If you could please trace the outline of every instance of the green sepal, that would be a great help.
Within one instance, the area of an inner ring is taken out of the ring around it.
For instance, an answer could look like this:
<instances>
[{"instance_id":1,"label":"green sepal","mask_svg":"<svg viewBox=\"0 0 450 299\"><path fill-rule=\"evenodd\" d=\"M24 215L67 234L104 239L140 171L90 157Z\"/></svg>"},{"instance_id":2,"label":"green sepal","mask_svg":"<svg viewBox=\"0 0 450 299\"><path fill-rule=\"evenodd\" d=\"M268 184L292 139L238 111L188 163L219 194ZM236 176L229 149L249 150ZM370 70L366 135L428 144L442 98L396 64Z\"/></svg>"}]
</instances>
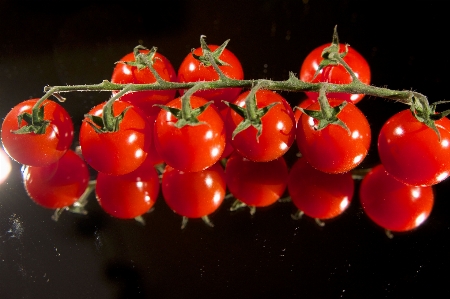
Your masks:
<instances>
[{"instance_id":1,"label":"green sepal","mask_svg":"<svg viewBox=\"0 0 450 299\"><path fill-rule=\"evenodd\" d=\"M31 133L40 134L45 134L47 128L50 123L50 121L44 119L44 108L46 104L42 104L39 108L32 107L32 113L24 112L18 115L17 119L18 121L18 125L19 129L10 131L13 133L16 134L27 134ZM20 127L22 121L26 121L26 125Z\"/></svg>"},{"instance_id":2,"label":"green sepal","mask_svg":"<svg viewBox=\"0 0 450 299\"><path fill-rule=\"evenodd\" d=\"M147 50L149 49L141 45L137 45L133 50L135 61L119 61L115 62L116 64L121 63L132 66L137 67L139 71L140 70L147 68L151 65L153 65L153 60L155 55L157 51L157 47L152 47L152 49L147 53L142 53L138 50Z\"/></svg>"},{"instance_id":3,"label":"green sepal","mask_svg":"<svg viewBox=\"0 0 450 299\"><path fill-rule=\"evenodd\" d=\"M227 45L230 40L229 39L225 41L222 45L217 48L216 50L212 51L210 49L206 43L205 39L203 39L207 36L201 35L200 38L200 42L203 53L204 54L200 56L193 53L194 49L192 50L192 54L195 59L200 61L203 65L207 67L211 65L210 61L206 53L210 53L215 62L218 66L228 66L229 64L221 60L220 57Z\"/></svg>"},{"instance_id":4,"label":"green sepal","mask_svg":"<svg viewBox=\"0 0 450 299\"><path fill-rule=\"evenodd\" d=\"M133 106L126 107L119 115L115 116L113 114L112 105L107 105L107 103L103 109L103 113L102 117L97 116L89 114L83 115L89 120L85 121L93 128L95 132L99 134L111 132L118 132L120 124L125 116L126 112Z\"/></svg>"},{"instance_id":5,"label":"green sepal","mask_svg":"<svg viewBox=\"0 0 450 299\"><path fill-rule=\"evenodd\" d=\"M335 107L331 107L332 110L331 117L326 117L322 110L316 111L318 110L310 110L297 107L295 108L300 110L307 115L319 121L319 122L315 128L317 130L321 130L328 126L329 125L336 125L340 126L344 129L350 134L352 133L345 123L340 120L337 116L347 104L347 101L343 101L341 104Z\"/></svg>"},{"instance_id":6,"label":"green sepal","mask_svg":"<svg viewBox=\"0 0 450 299\"><path fill-rule=\"evenodd\" d=\"M203 122L202 122L198 120L198 116L204 112L209 106L214 101L210 101L205 104L190 111L190 116L188 117L183 116L182 110L177 108L170 107L163 105L156 104L155 106L159 107L164 110L170 113L176 118L179 120L175 123L175 127L176 127L180 129L186 125L193 126L202 125L207 123Z\"/></svg>"},{"instance_id":7,"label":"green sepal","mask_svg":"<svg viewBox=\"0 0 450 299\"><path fill-rule=\"evenodd\" d=\"M435 124L435 120L436 121L450 114L450 110L447 110L440 113L435 113L436 106L441 103L445 103L445 101L435 103L429 106L427 102L423 103L415 97L411 97L412 104L411 102L410 110L413 116L420 122L424 124L433 130L437 135L440 142L441 137L440 133Z\"/></svg>"}]
</instances>

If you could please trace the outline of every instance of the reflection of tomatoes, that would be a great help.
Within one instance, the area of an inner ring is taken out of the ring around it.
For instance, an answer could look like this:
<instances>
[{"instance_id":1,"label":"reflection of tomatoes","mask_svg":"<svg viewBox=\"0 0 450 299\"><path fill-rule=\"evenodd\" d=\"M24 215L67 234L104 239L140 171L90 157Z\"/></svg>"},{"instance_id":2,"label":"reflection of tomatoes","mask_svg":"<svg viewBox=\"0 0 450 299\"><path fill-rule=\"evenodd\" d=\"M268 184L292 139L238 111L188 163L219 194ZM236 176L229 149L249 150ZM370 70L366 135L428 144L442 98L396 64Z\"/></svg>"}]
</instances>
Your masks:
<instances>
[{"instance_id":1,"label":"reflection of tomatoes","mask_svg":"<svg viewBox=\"0 0 450 299\"><path fill-rule=\"evenodd\" d=\"M413 229L422 224L428 217L432 209L434 198L432 187L423 187L406 185L396 179L385 171L383 165L379 165L372 169L370 173L366 175L362 181L360 188L360 200L364 211L370 219L383 228L393 231L405 231Z\"/></svg>"}]
</instances>

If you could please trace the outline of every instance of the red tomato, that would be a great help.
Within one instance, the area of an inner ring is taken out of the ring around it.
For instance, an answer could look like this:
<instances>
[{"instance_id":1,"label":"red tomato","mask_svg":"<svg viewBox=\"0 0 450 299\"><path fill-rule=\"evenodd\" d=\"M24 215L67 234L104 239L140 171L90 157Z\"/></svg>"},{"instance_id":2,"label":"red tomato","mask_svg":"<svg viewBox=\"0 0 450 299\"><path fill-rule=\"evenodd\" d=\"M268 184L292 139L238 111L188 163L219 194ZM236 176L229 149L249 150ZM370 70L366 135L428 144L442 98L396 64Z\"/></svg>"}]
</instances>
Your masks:
<instances>
[{"instance_id":1,"label":"red tomato","mask_svg":"<svg viewBox=\"0 0 450 299\"><path fill-rule=\"evenodd\" d=\"M159 193L159 178L151 159L146 159L142 165L132 172L124 175L115 176L99 173L97 177L96 190L97 199L101 207L109 214L117 218L128 219L135 218L149 211L155 203Z\"/></svg>"},{"instance_id":2,"label":"red tomato","mask_svg":"<svg viewBox=\"0 0 450 299\"><path fill-rule=\"evenodd\" d=\"M247 159L236 153L228 159L225 170L227 186L235 198L249 206L262 207L270 205L276 202L282 195L286 189L288 173L288 169L285 161L283 157L267 162L254 162Z\"/></svg>"},{"instance_id":3,"label":"red tomato","mask_svg":"<svg viewBox=\"0 0 450 299\"><path fill-rule=\"evenodd\" d=\"M450 172L450 120L445 117L435 122L436 127L440 133L441 139L439 140L438 135L429 127L415 119L409 110L404 110L394 115L383 125L378 138L378 150L381 161L387 172L400 181L406 184L413 185L433 185L440 182L449 176Z\"/></svg>"},{"instance_id":4,"label":"red tomato","mask_svg":"<svg viewBox=\"0 0 450 299\"><path fill-rule=\"evenodd\" d=\"M162 192L166 203L174 212L182 216L192 218L199 218L207 216L217 210L223 201L226 191L225 175L222 168L219 164L215 164L209 168L198 172L190 172L186 173L175 169L168 165L166 167L162 177Z\"/></svg>"},{"instance_id":5,"label":"red tomato","mask_svg":"<svg viewBox=\"0 0 450 299\"><path fill-rule=\"evenodd\" d=\"M292 167L289 173L288 184L288 190L291 198L296 207L310 217L321 219L327 219L335 217L344 212L348 207L352 200L354 192L354 182L350 173L332 174L322 172L311 167L304 158L299 158Z\"/></svg>"},{"instance_id":6,"label":"red tomato","mask_svg":"<svg viewBox=\"0 0 450 299\"><path fill-rule=\"evenodd\" d=\"M33 107L39 99L32 99L23 102L15 106L6 116L3 121L1 135L4 148L8 155L16 161L22 164L39 167L45 166L54 163L60 159L70 147L72 143L74 131L72 121L70 116L64 108L54 101L47 100L40 106L45 105L44 110L44 119L50 122L44 134L29 133L27 134L16 134L11 132L19 129L27 124L24 120L18 126L18 116L24 112L31 113Z\"/></svg>"},{"instance_id":7,"label":"red tomato","mask_svg":"<svg viewBox=\"0 0 450 299\"><path fill-rule=\"evenodd\" d=\"M412 186L404 184L387 173L382 165L378 165L367 174L362 181L360 188L360 200L364 211L368 216L372 220L378 225L386 229L393 231L407 231L415 228L422 224L428 217L432 209L434 198L432 187L428 187Z\"/></svg>"},{"instance_id":8,"label":"red tomato","mask_svg":"<svg viewBox=\"0 0 450 299\"><path fill-rule=\"evenodd\" d=\"M152 106L158 104L163 105L175 98L176 90L155 90L153 91L148 91L130 92L122 96L119 100L128 102L139 108L148 115L156 115L161 108ZM125 84L131 83L136 84L148 84L156 82L155 78L148 67L139 70L137 67L121 63L117 63L113 71L111 81L112 83ZM160 53L156 52L153 61L153 67L162 79L171 82L177 81L176 73L172 65L168 59ZM135 61L134 53L129 53L123 57L120 61ZM140 50L140 53L149 53L149 50ZM113 92L114 94L118 92Z\"/></svg>"},{"instance_id":9,"label":"red tomato","mask_svg":"<svg viewBox=\"0 0 450 299\"><path fill-rule=\"evenodd\" d=\"M346 124L350 132L338 125L329 125L321 130L316 130L317 120L305 114L301 115L297 128L296 140L300 152L310 165L321 171L329 173L341 173L346 172L354 168L362 162L367 154L370 146L371 135L369 123L361 111L353 103L348 103L338 115L338 118ZM333 107L337 106L343 102L343 100L329 99L329 103ZM309 110L321 110L318 102L308 107Z\"/></svg>"},{"instance_id":10,"label":"red tomato","mask_svg":"<svg viewBox=\"0 0 450 299\"><path fill-rule=\"evenodd\" d=\"M193 126L187 125L179 129L175 125L178 119L169 112L165 110L161 110L157 117L155 124L155 143L157 151L163 160L169 165L179 170L190 172L200 171L209 167L216 163L220 158L224 150L226 139L224 124L220 114L214 105L209 105L207 109L198 116L198 120L205 123ZM190 101L192 108L196 108L208 103L205 99L191 95ZM167 104L167 106L180 109L181 107L181 98L177 98Z\"/></svg>"},{"instance_id":11,"label":"red tomato","mask_svg":"<svg viewBox=\"0 0 450 299\"><path fill-rule=\"evenodd\" d=\"M231 132L228 130L226 130L226 143L225 148L222 154L220 159L224 159L228 157L234 152L234 148L232 144L232 132ZM227 107L221 110L220 109L220 113L222 118L225 124L227 116L230 110L230 109L227 105Z\"/></svg>"},{"instance_id":12,"label":"red tomato","mask_svg":"<svg viewBox=\"0 0 450 299\"><path fill-rule=\"evenodd\" d=\"M258 162L267 162L278 158L286 153L294 141L295 137L295 120L293 111L288 102L280 95L275 92L267 90L258 90L256 93L256 102L258 108L263 108L274 102L280 103L271 108L261 119L262 125L262 133L257 140L257 129L251 126L237 134L231 142L236 151L250 160ZM243 119L237 112L231 110L229 116L226 121L228 130L232 133ZM246 91L239 96L234 103L238 106L245 107L245 99L250 91Z\"/></svg>"},{"instance_id":13,"label":"red tomato","mask_svg":"<svg viewBox=\"0 0 450 299\"><path fill-rule=\"evenodd\" d=\"M57 162L43 167L27 166L23 172L23 180L26 191L32 200L43 207L54 209L67 207L75 203L85 191L89 182L89 171L84 161L76 154L69 149Z\"/></svg>"},{"instance_id":14,"label":"red tomato","mask_svg":"<svg viewBox=\"0 0 450 299\"><path fill-rule=\"evenodd\" d=\"M97 133L87 122L87 117L80 128L80 144L83 156L88 164L97 171L112 175L122 175L133 171L139 167L145 160L151 144L153 135L150 124L142 111L137 108L131 107L125 114L125 116L119 126L119 130L115 132ZM122 101L115 101L113 105L114 115L120 114L125 108L130 107L130 104ZM105 103L103 103L94 107L89 114L101 117Z\"/></svg>"},{"instance_id":15,"label":"red tomato","mask_svg":"<svg viewBox=\"0 0 450 299\"><path fill-rule=\"evenodd\" d=\"M342 65L332 66L327 66L323 68L314 80L312 80L317 70L322 59L321 55L324 48L330 46L330 44L324 44L310 52L302 64L300 71L300 78L302 81L315 83L322 82L327 82L337 84L348 84L352 82L351 76ZM371 76L370 68L367 62L363 56L351 47L348 47L348 52L343 59L350 67L362 83L370 84ZM363 94L330 93L326 95L330 98L336 98L345 100L354 103L354 104L360 101L364 96ZM318 92L305 92L313 101L317 101L318 96ZM339 44L339 52L345 52L345 44Z\"/></svg>"},{"instance_id":16,"label":"red tomato","mask_svg":"<svg viewBox=\"0 0 450 299\"><path fill-rule=\"evenodd\" d=\"M212 66L205 66L198 60L194 58L193 54L200 56L203 55L203 49L200 47L187 55L181 64L178 70L178 82L212 81L218 80L219 76ZM222 89L214 89L201 91L197 91L194 95L205 98L208 101L212 100L219 109L220 110L227 106L221 102L224 101L233 101L239 94L242 88L224 88ZM244 78L243 69L239 60L232 52L225 48L219 58L219 59L228 64L226 65L219 66L219 69L227 76L234 79L241 80ZM214 45L208 45L211 51L215 50L220 46ZM180 95L184 94L185 90L180 90Z\"/></svg>"}]
</instances>

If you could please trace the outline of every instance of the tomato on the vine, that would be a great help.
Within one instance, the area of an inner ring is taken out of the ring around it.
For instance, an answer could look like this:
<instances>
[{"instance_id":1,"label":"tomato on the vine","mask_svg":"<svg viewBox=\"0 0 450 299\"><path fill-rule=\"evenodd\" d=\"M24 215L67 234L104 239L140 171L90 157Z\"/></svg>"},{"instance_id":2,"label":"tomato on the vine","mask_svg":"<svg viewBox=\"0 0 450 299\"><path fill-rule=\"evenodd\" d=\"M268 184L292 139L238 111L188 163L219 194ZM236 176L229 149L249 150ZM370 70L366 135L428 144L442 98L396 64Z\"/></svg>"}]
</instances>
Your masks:
<instances>
[{"instance_id":1,"label":"tomato on the vine","mask_svg":"<svg viewBox=\"0 0 450 299\"><path fill-rule=\"evenodd\" d=\"M1 133L2 142L6 153L14 160L22 164L39 167L45 166L54 163L59 160L72 145L74 130L71 118L67 111L60 105L54 101L46 100L41 104L40 109L44 109L41 117L44 122L48 121L49 123L45 128L45 132L42 134L32 132L28 133L16 133L12 132L32 124L29 124L24 117L19 124L18 117L24 113L32 114L32 109L39 99L31 99L20 103L13 108L6 116L3 121Z\"/></svg>"},{"instance_id":2,"label":"tomato on the vine","mask_svg":"<svg viewBox=\"0 0 450 299\"><path fill-rule=\"evenodd\" d=\"M169 165L179 170L190 172L200 171L209 167L216 163L220 158L224 150L226 141L225 129L223 121L219 112L214 105L209 105L198 117L199 124L193 125L186 125L180 128L175 126L178 120L173 114L162 108L156 119L154 130L154 139L156 148L161 158ZM194 96L190 96L190 102L193 109L208 104L206 100L200 97ZM167 104L168 107L181 109L181 96Z\"/></svg>"},{"instance_id":3,"label":"tomato on the vine","mask_svg":"<svg viewBox=\"0 0 450 299\"><path fill-rule=\"evenodd\" d=\"M166 203L174 212L182 216L190 218L199 218L207 216L217 210L223 201L226 191L226 184L224 171L220 165L217 163L210 167L200 172L184 172L167 165L162 177L162 192Z\"/></svg>"},{"instance_id":4,"label":"tomato on the vine","mask_svg":"<svg viewBox=\"0 0 450 299\"><path fill-rule=\"evenodd\" d=\"M295 120L293 111L288 102L279 94L273 91L259 89L255 95L257 108L262 108L277 102L261 119L262 128L260 137L257 136L258 131L255 127L251 126L236 134L232 140L232 144L236 151L250 160L260 162L267 162L278 158L285 154L291 146L295 138ZM243 120L243 117L233 110L231 110L226 120L227 131L233 132ZM235 105L244 108L246 107L246 98L250 91L246 91L240 95L234 102Z\"/></svg>"},{"instance_id":5,"label":"tomato on the vine","mask_svg":"<svg viewBox=\"0 0 450 299\"><path fill-rule=\"evenodd\" d=\"M363 209L370 219L380 226L388 230L395 231L406 231L414 229L423 223L428 217L431 212L434 201L433 191L431 186L424 187L407 185L397 180L386 171L383 165L378 165L371 170L363 179L360 187L360 200Z\"/></svg>"},{"instance_id":6,"label":"tomato on the vine","mask_svg":"<svg viewBox=\"0 0 450 299\"><path fill-rule=\"evenodd\" d=\"M289 172L288 183L288 191L294 205L301 211L308 216L319 219L327 219L335 217L344 212L348 207L352 200L354 192L354 182L351 173L330 174L322 172L310 166L304 158L300 158L294 164Z\"/></svg>"},{"instance_id":7,"label":"tomato on the vine","mask_svg":"<svg viewBox=\"0 0 450 299\"><path fill-rule=\"evenodd\" d=\"M235 152L227 161L225 171L227 186L229 190L235 198L249 206L260 207L268 206L276 202L284 193L287 184L288 170L286 163L283 157L267 162L253 162Z\"/></svg>"},{"instance_id":8,"label":"tomato on the vine","mask_svg":"<svg viewBox=\"0 0 450 299\"><path fill-rule=\"evenodd\" d=\"M341 173L346 172L354 168L362 162L367 155L370 145L371 135L369 123L363 113L353 104L348 102L337 116L346 125L348 130L339 125L331 124L320 130L316 128L317 124L317 120L311 117L306 114L302 114L297 125L296 140L300 152L310 165L321 171L329 173ZM333 107L337 106L343 102L343 100L333 99L329 99L329 103ZM310 110L320 110L319 102L315 102L306 109Z\"/></svg>"},{"instance_id":9,"label":"tomato on the vine","mask_svg":"<svg viewBox=\"0 0 450 299\"><path fill-rule=\"evenodd\" d=\"M153 165L152 159L146 159L140 167L130 173L123 175L116 176L99 173L97 177L96 192L97 199L101 207L109 214L117 218L126 219L136 218L149 211L155 203L159 193L160 184L158 175Z\"/></svg>"},{"instance_id":10,"label":"tomato on the vine","mask_svg":"<svg viewBox=\"0 0 450 299\"><path fill-rule=\"evenodd\" d=\"M129 103L116 100L113 104L114 115L118 115L128 108L120 124L117 132L110 132L98 133L94 129L86 117L81 126L79 139L82 153L84 158L89 165L97 171L112 175L122 175L130 172L136 169L143 163L146 158L152 141L153 133L150 125L145 114L139 109L129 105ZM102 116L105 102L92 108L89 114L100 117Z\"/></svg>"},{"instance_id":11,"label":"tomato on the vine","mask_svg":"<svg viewBox=\"0 0 450 299\"><path fill-rule=\"evenodd\" d=\"M412 114L410 110L403 110L394 115L383 125L378 138L378 150L381 161L387 172L400 181L406 184L413 185L433 185L438 183L447 178L450 174L450 120L445 117L434 122L440 134L440 140L438 134L430 128L416 119Z\"/></svg>"},{"instance_id":12,"label":"tomato on the vine","mask_svg":"<svg viewBox=\"0 0 450 299\"><path fill-rule=\"evenodd\" d=\"M352 82L352 77L342 65L332 65L326 66L320 71L318 75L314 78L316 72L322 59L321 55L323 50L331 44L325 44L312 50L304 60L300 70L300 78L302 81L315 83L322 82L327 82L337 84L348 84ZM366 84L370 84L371 76L370 68L365 58L352 47L348 47L348 52L343 59L350 67L362 83ZM327 97L342 99L354 103L354 104L360 101L364 96L364 94L329 93L328 92ZM317 101L318 96L318 92L305 92L313 101ZM339 44L339 52L345 52L345 44Z\"/></svg>"},{"instance_id":13,"label":"tomato on the vine","mask_svg":"<svg viewBox=\"0 0 450 299\"><path fill-rule=\"evenodd\" d=\"M86 164L75 152L68 150L57 162L42 167L26 166L23 171L23 180L26 191L32 200L43 207L54 209L67 207L75 203L81 196L87 188L89 181L89 172Z\"/></svg>"},{"instance_id":14,"label":"tomato on the vine","mask_svg":"<svg viewBox=\"0 0 450 299\"><path fill-rule=\"evenodd\" d=\"M158 104L165 104L175 98L176 90L151 90L147 91L128 92L119 99L122 101L129 102L143 111L148 115L156 115L159 111L161 109L153 105ZM156 82L155 78L148 67L141 68L123 63L118 62L115 67L112 74L111 83L126 84L130 83L135 84L148 84ZM153 56L152 65L153 67L162 79L171 82L177 81L176 73L170 61L163 55L157 52ZM133 52L122 57L120 61L127 62L132 62L136 60ZM146 49L140 49L139 52L147 55L150 51ZM118 92L113 92L114 94Z\"/></svg>"},{"instance_id":15,"label":"tomato on the vine","mask_svg":"<svg viewBox=\"0 0 450 299\"><path fill-rule=\"evenodd\" d=\"M203 56L203 49L200 47L188 54L182 62L178 70L178 78L179 82L215 81L219 79L219 76L212 65L206 65L192 55ZM221 101L233 101L239 94L242 88L222 88L220 89L214 89L198 91L193 95L205 98L207 101L212 100L217 107L221 110L227 106ZM225 48L218 58L225 63L223 65L219 65L219 69L228 77L233 79L242 80L244 77L243 69L239 60L232 52ZM207 45L212 52L220 47L217 45ZM184 94L185 90L180 90L180 95Z\"/></svg>"}]
</instances>

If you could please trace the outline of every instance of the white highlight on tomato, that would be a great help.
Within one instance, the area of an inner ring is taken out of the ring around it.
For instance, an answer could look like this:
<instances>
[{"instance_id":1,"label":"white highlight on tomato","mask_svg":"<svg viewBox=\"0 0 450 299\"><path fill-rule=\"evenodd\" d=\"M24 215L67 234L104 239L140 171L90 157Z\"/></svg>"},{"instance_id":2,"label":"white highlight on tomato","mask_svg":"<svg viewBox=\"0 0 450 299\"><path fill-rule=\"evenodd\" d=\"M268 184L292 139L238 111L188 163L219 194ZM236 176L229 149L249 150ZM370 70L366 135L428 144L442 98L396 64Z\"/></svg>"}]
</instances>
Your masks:
<instances>
[{"instance_id":1,"label":"white highlight on tomato","mask_svg":"<svg viewBox=\"0 0 450 299\"><path fill-rule=\"evenodd\" d=\"M440 174L437 176L437 179L439 182L447 178L449 174L448 172L444 172Z\"/></svg>"},{"instance_id":2,"label":"white highlight on tomato","mask_svg":"<svg viewBox=\"0 0 450 299\"><path fill-rule=\"evenodd\" d=\"M402 129L399 125L398 127L396 127L394 131L395 135L399 135L398 136L405 134L404 133L403 127Z\"/></svg>"},{"instance_id":3,"label":"white highlight on tomato","mask_svg":"<svg viewBox=\"0 0 450 299\"><path fill-rule=\"evenodd\" d=\"M282 142L281 142L279 146L280 149L283 150L287 149L288 147L288 145L286 143Z\"/></svg>"},{"instance_id":4,"label":"white highlight on tomato","mask_svg":"<svg viewBox=\"0 0 450 299\"><path fill-rule=\"evenodd\" d=\"M213 135L213 134L212 130L208 130L205 135L205 139L212 139Z\"/></svg>"},{"instance_id":5,"label":"white highlight on tomato","mask_svg":"<svg viewBox=\"0 0 450 299\"><path fill-rule=\"evenodd\" d=\"M205 178L205 182L207 186L207 187L211 188L213 184L213 180L209 175Z\"/></svg>"},{"instance_id":6,"label":"white highlight on tomato","mask_svg":"<svg viewBox=\"0 0 450 299\"><path fill-rule=\"evenodd\" d=\"M358 99L359 95L357 94L353 94L350 96L350 100L354 101Z\"/></svg>"},{"instance_id":7,"label":"white highlight on tomato","mask_svg":"<svg viewBox=\"0 0 450 299\"><path fill-rule=\"evenodd\" d=\"M277 128L277 129L281 130L285 128L283 123L280 121L279 121L276 126Z\"/></svg>"},{"instance_id":8,"label":"white highlight on tomato","mask_svg":"<svg viewBox=\"0 0 450 299\"><path fill-rule=\"evenodd\" d=\"M128 138L128 143L132 143L137 140L137 135L135 133L131 134Z\"/></svg>"},{"instance_id":9,"label":"white highlight on tomato","mask_svg":"<svg viewBox=\"0 0 450 299\"><path fill-rule=\"evenodd\" d=\"M348 196L345 196L343 200L341 202L339 206L340 206L341 211L344 211L347 207L349 205L349 201Z\"/></svg>"},{"instance_id":10,"label":"white highlight on tomato","mask_svg":"<svg viewBox=\"0 0 450 299\"><path fill-rule=\"evenodd\" d=\"M420 187L416 188L415 188L411 190L411 194L414 199L418 199L420 197L421 193L421 191Z\"/></svg>"},{"instance_id":11,"label":"white highlight on tomato","mask_svg":"<svg viewBox=\"0 0 450 299\"><path fill-rule=\"evenodd\" d=\"M0 149L0 184L4 182L7 178L12 170L11 161L7 154L2 150L4 149Z\"/></svg>"},{"instance_id":12,"label":"white highlight on tomato","mask_svg":"<svg viewBox=\"0 0 450 299\"><path fill-rule=\"evenodd\" d=\"M441 142L441 145L446 148L448 147L450 143L449 144L449 140L445 139L444 138Z\"/></svg>"},{"instance_id":13,"label":"white highlight on tomato","mask_svg":"<svg viewBox=\"0 0 450 299\"><path fill-rule=\"evenodd\" d=\"M426 220L427 216L425 212L421 213L415 220L415 223L416 227L420 225Z\"/></svg>"},{"instance_id":14,"label":"white highlight on tomato","mask_svg":"<svg viewBox=\"0 0 450 299\"><path fill-rule=\"evenodd\" d=\"M356 130L352 132L351 137L354 139L356 139L360 137L360 134L358 130Z\"/></svg>"},{"instance_id":15,"label":"white highlight on tomato","mask_svg":"<svg viewBox=\"0 0 450 299\"><path fill-rule=\"evenodd\" d=\"M213 147L215 148L212 148L211 152L211 156L213 157L217 157L219 155L219 151L220 152L218 147Z\"/></svg>"},{"instance_id":16,"label":"white highlight on tomato","mask_svg":"<svg viewBox=\"0 0 450 299\"><path fill-rule=\"evenodd\" d=\"M355 164L360 162L362 160L363 156L361 153L360 155L356 156L353 160L353 161Z\"/></svg>"},{"instance_id":17,"label":"white highlight on tomato","mask_svg":"<svg viewBox=\"0 0 450 299\"><path fill-rule=\"evenodd\" d=\"M138 149L137 151L136 149L135 156L137 158L138 158L142 157L144 153L142 149Z\"/></svg>"},{"instance_id":18,"label":"white highlight on tomato","mask_svg":"<svg viewBox=\"0 0 450 299\"><path fill-rule=\"evenodd\" d=\"M196 65L194 63L190 63L188 68L189 68L190 71L194 71L196 69Z\"/></svg>"},{"instance_id":19,"label":"white highlight on tomato","mask_svg":"<svg viewBox=\"0 0 450 299\"><path fill-rule=\"evenodd\" d=\"M213 202L216 204L220 203L222 199L222 193L219 191L217 191L214 193Z\"/></svg>"},{"instance_id":20,"label":"white highlight on tomato","mask_svg":"<svg viewBox=\"0 0 450 299\"><path fill-rule=\"evenodd\" d=\"M129 75L131 74L131 71L126 64L123 64L122 71L124 74Z\"/></svg>"}]
</instances>

